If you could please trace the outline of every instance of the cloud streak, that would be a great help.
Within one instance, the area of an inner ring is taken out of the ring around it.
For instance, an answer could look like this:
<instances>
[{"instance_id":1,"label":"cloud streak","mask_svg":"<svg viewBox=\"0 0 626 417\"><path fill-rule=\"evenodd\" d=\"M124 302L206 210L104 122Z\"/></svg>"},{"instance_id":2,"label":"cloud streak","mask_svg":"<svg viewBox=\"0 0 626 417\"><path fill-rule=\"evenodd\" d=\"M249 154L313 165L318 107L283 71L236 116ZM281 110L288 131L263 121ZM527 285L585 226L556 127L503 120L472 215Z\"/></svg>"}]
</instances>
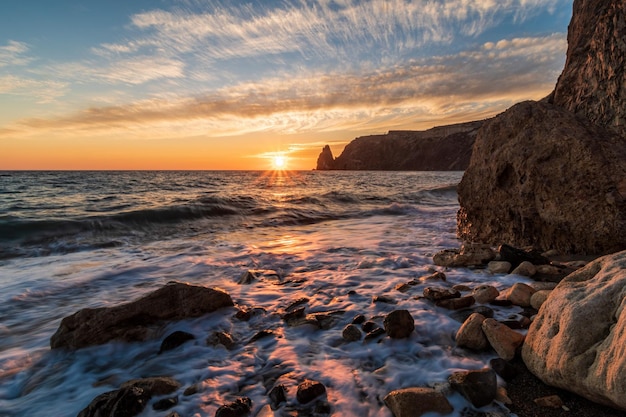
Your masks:
<instances>
[{"instance_id":1,"label":"cloud streak","mask_svg":"<svg viewBox=\"0 0 626 417\"><path fill-rule=\"evenodd\" d=\"M178 134L216 136L261 132L289 133L348 129L364 131L376 130L386 125L387 129L429 121L490 115L519 100L540 98L551 90L562 66L566 45L564 34L555 34L551 36L507 39L484 44L474 49L456 54L416 59L384 68L363 72L330 72L308 71L296 77L287 78L280 76L245 82L193 97L152 99L119 106L94 107L63 118L49 119L24 119L10 126L13 132L20 131L25 135L52 131L78 134L108 134L121 130L130 136L170 137Z\"/></svg>"}]
</instances>

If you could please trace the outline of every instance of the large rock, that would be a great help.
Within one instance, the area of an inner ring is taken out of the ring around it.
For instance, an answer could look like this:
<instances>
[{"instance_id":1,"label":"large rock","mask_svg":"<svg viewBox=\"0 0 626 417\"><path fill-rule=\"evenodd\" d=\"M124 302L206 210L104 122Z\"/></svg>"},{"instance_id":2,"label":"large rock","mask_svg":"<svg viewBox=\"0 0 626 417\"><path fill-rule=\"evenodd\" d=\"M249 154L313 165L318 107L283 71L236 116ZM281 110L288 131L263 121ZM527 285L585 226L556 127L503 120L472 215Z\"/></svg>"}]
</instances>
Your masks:
<instances>
[{"instance_id":1,"label":"large rock","mask_svg":"<svg viewBox=\"0 0 626 417\"><path fill-rule=\"evenodd\" d=\"M384 402L391 411L395 417L419 417L427 413L432 413L447 414L452 412L453 408L445 396L441 393L431 388L414 387L396 390L391 392L384 398Z\"/></svg>"},{"instance_id":2,"label":"large rock","mask_svg":"<svg viewBox=\"0 0 626 417\"><path fill-rule=\"evenodd\" d=\"M384 327L385 331L390 338L398 339L409 337L414 330L415 326L413 318L408 310L395 310L386 315L384 322Z\"/></svg>"},{"instance_id":3,"label":"large rock","mask_svg":"<svg viewBox=\"0 0 626 417\"><path fill-rule=\"evenodd\" d=\"M52 349L61 348L76 349L106 343L113 340L118 340L128 342L145 340L156 335L156 331L150 327L168 320L179 320L191 317L197 317L214 311L223 307L233 306L233 301L227 293L221 290L175 282L170 282L161 288L135 301L113 307L104 308L85 308L70 316L64 318L56 332L51 338L50 343Z\"/></svg>"},{"instance_id":4,"label":"large rock","mask_svg":"<svg viewBox=\"0 0 626 417\"><path fill-rule=\"evenodd\" d=\"M569 28L567 60L563 71L559 78L555 90L550 98L553 103L568 110L582 115L598 125L608 127L626 136L626 41L626 3L622 0L574 0L573 15Z\"/></svg>"},{"instance_id":5,"label":"large rock","mask_svg":"<svg viewBox=\"0 0 626 417\"><path fill-rule=\"evenodd\" d=\"M591 125L588 121L556 106L541 102L524 102L516 105L484 125L478 133L471 161L458 188L460 207L457 218L458 234L464 240L491 243L509 242L517 247L534 246L543 250L556 249L564 253L606 253L626 248L626 139L603 128Z\"/></svg>"},{"instance_id":6,"label":"large rock","mask_svg":"<svg viewBox=\"0 0 626 417\"><path fill-rule=\"evenodd\" d=\"M317 164L316 169L319 170L330 170L334 169L334 158L331 150L329 145L325 145L317 160Z\"/></svg>"},{"instance_id":7,"label":"large rock","mask_svg":"<svg viewBox=\"0 0 626 417\"><path fill-rule=\"evenodd\" d=\"M619 253L601 258L568 276L553 290L530 327L522 351L522 356L529 370L546 383L572 391L593 401L626 410L626 324L626 250Z\"/></svg>"}]
</instances>

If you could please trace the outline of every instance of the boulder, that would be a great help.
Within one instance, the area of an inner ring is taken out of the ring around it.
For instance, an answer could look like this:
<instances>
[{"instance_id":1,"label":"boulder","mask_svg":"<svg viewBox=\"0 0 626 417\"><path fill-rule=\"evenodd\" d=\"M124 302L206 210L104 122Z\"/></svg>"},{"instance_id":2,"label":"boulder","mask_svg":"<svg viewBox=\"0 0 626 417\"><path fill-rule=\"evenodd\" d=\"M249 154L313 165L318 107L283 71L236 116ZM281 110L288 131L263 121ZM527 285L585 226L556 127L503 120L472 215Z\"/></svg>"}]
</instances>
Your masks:
<instances>
[{"instance_id":1,"label":"boulder","mask_svg":"<svg viewBox=\"0 0 626 417\"><path fill-rule=\"evenodd\" d=\"M473 290L471 295L475 300L475 302L481 304L485 304L490 302L496 299L501 293L495 287L488 285L482 285L477 287Z\"/></svg>"},{"instance_id":2,"label":"boulder","mask_svg":"<svg viewBox=\"0 0 626 417\"><path fill-rule=\"evenodd\" d=\"M56 332L51 338L50 343L52 349L61 348L77 349L93 345L103 344L113 340L129 342L146 340L157 335L151 327L169 320L179 320L191 317L197 317L217 310L224 307L233 306L233 301L227 293L221 290L175 282L170 282L161 288L137 300L124 304L112 307L92 308L85 308L70 316L64 318Z\"/></svg>"},{"instance_id":3,"label":"boulder","mask_svg":"<svg viewBox=\"0 0 626 417\"><path fill-rule=\"evenodd\" d=\"M549 100L553 103L568 110L582 115L595 124L609 128L626 136L626 42L626 3L621 0L575 0L573 6L573 15L569 26L567 57L565 67Z\"/></svg>"},{"instance_id":4,"label":"boulder","mask_svg":"<svg viewBox=\"0 0 626 417\"><path fill-rule=\"evenodd\" d=\"M252 402L250 398L246 397L242 397L231 403L223 405L218 408L216 412L215 417L243 417L249 415L252 407Z\"/></svg>"},{"instance_id":5,"label":"boulder","mask_svg":"<svg viewBox=\"0 0 626 417\"><path fill-rule=\"evenodd\" d=\"M463 296L465 297L446 299L437 301L435 305L451 310L457 310L467 308L475 303L475 299L471 296Z\"/></svg>"},{"instance_id":6,"label":"boulder","mask_svg":"<svg viewBox=\"0 0 626 417\"><path fill-rule=\"evenodd\" d=\"M510 301L515 305L523 307L528 307L532 304L530 302L531 296L537 291L532 287L523 283L515 283L509 290L507 294L506 299Z\"/></svg>"},{"instance_id":7,"label":"boulder","mask_svg":"<svg viewBox=\"0 0 626 417\"><path fill-rule=\"evenodd\" d=\"M488 271L493 274L498 274L502 273L506 274L511 270L512 266L510 262L506 261L492 261L488 263L487 268Z\"/></svg>"},{"instance_id":8,"label":"boulder","mask_svg":"<svg viewBox=\"0 0 626 417\"><path fill-rule=\"evenodd\" d=\"M534 276L537 272L537 270L536 266L531 263L532 262L525 261L521 263L510 273L523 276L530 277Z\"/></svg>"},{"instance_id":9,"label":"boulder","mask_svg":"<svg viewBox=\"0 0 626 417\"><path fill-rule=\"evenodd\" d=\"M78 415L78 417L132 417L141 413L152 396L169 394L182 386L176 381L170 378L162 377L156 377L154 378L148 378L131 380L123 384L120 389L104 393L98 396L84 409Z\"/></svg>"},{"instance_id":10,"label":"boulder","mask_svg":"<svg viewBox=\"0 0 626 417\"><path fill-rule=\"evenodd\" d=\"M455 298L459 298L461 295L459 291L452 289L445 288L441 287L433 287L429 286L423 290L423 294L426 299L433 301L437 301Z\"/></svg>"},{"instance_id":11,"label":"boulder","mask_svg":"<svg viewBox=\"0 0 626 417\"><path fill-rule=\"evenodd\" d=\"M419 417L427 413L437 413L445 415L452 412L453 408L445 396L441 393L431 388L427 388L415 387L396 390L391 392L384 398L384 402L391 411L395 417Z\"/></svg>"},{"instance_id":12,"label":"boulder","mask_svg":"<svg viewBox=\"0 0 626 417\"><path fill-rule=\"evenodd\" d=\"M349 342L358 341L362 338L362 334L360 330L357 325L353 324L347 324L349 325L345 326L342 332L342 337L345 341Z\"/></svg>"},{"instance_id":13,"label":"boulder","mask_svg":"<svg viewBox=\"0 0 626 417\"><path fill-rule=\"evenodd\" d=\"M317 161L316 170L330 170L334 169L334 165L335 159L329 146L330 145L325 145L322 150L322 151L318 157Z\"/></svg>"},{"instance_id":14,"label":"boulder","mask_svg":"<svg viewBox=\"0 0 626 417\"><path fill-rule=\"evenodd\" d=\"M501 244L498 248L498 254L501 261L505 261L510 263L512 267L516 267L525 262L529 262L535 265L542 265L549 264L549 259L535 249L520 249L507 244Z\"/></svg>"},{"instance_id":15,"label":"boulder","mask_svg":"<svg viewBox=\"0 0 626 417\"><path fill-rule=\"evenodd\" d=\"M483 126L478 135L470 164L458 188L460 207L457 217L458 236L465 240L478 240L494 244L505 241L521 246L536 245L541 249L555 248L564 253L605 253L626 248L626 139L597 126L567 111L544 102L524 102L514 106Z\"/></svg>"},{"instance_id":16,"label":"boulder","mask_svg":"<svg viewBox=\"0 0 626 417\"><path fill-rule=\"evenodd\" d=\"M626 309L626 250L598 259L563 279L551 293L528 330L526 341L522 350L522 356L529 370L547 384L565 389L599 403L626 410Z\"/></svg>"},{"instance_id":17,"label":"boulder","mask_svg":"<svg viewBox=\"0 0 626 417\"><path fill-rule=\"evenodd\" d=\"M539 310L540 308L547 299L551 292L551 290L540 290L531 295L530 304L534 309Z\"/></svg>"},{"instance_id":18,"label":"boulder","mask_svg":"<svg viewBox=\"0 0 626 417\"><path fill-rule=\"evenodd\" d=\"M489 404L496 398L497 390L497 380L496 373L491 369L482 369L484 370L462 371L456 372L451 375L448 380L452 388L459 392L477 408L485 406Z\"/></svg>"},{"instance_id":19,"label":"boulder","mask_svg":"<svg viewBox=\"0 0 626 417\"><path fill-rule=\"evenodd\" d=\"M455 338L457 346L479 351L489 348L489 343L482 329L482 324L486 317L478 313L473 313L463 324L457 332Z\"/></svg>"},{"instance_id":20,"label":"boulder","mask_svg":"<svg viewBox=\"0 0 626 417\"><path fill-rule=\"evenodd\" d=\"M415 328L414 320L408 310L396 310L388 313L383 322L385 331L390 338L396 339L409 337Z\"/></svg>"},{"instance_id":21,"label":"boulder","mask_svg":"<svg viewBox=\"0 0 626 417\"><path fill-rule=\"evenodd\" d=\"M299 403L304 404L308 403L312 401L316 398L326 393L326 388L321 382L307 379L298 385L296 396Z\"/></svg>"},{"instance_id":22,"label":"boulder","mask_svg":"<svg viewBox=\"0 0 626 417\"><path fill-rule=\"evenodd\" d=\"M167 351L172 350L180 346L188 341L196 339L193 334L183 331L175 331L167 336L162 342L160 347L159 354Z\"/></svg>"},{"instance_id":23,"label":"boulder","mask_svg":"<svg viewBox=\"0 0 626 417\"><path fill-rule=\"evenodd\" d=\"M449 249L443 250L434 255L433 260L435 265L447 267L458 267L479 266L487 263L493 260L496 255L489 245L472 243L464 243L459 250L455 249Z\"/></svg>"},{"instance_id":24,"label":"boulder","mask_svg":"<svg viewBox=\"0 0 626 417\"><path fill-rule=\"evenodd\" d=\"M494 319L485 319L482 324L482 329L490 344L499 356L501 358L508 361L514 359L517 349L524 343L524 335L520 334Z\"/></svg>"}]
</instances>

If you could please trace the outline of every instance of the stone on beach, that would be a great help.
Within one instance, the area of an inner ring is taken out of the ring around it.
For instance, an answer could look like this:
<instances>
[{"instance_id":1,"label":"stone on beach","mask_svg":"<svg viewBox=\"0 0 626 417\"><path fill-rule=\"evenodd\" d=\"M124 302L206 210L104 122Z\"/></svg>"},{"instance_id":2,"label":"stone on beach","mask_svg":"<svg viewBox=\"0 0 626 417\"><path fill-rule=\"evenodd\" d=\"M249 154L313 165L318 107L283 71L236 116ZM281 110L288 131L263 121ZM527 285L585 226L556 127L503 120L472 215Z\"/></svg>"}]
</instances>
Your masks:
<instances>
[{"instance_id":1,"label":"stone on beach","mask_svg":"<svg viewBox=\"0 0 626 417\"><path fill-rule=\"evenodd\" d=\"M482 304L486 304L496 299L501 293L494 287L489 285L480 285L473 290L471 295L475 298L476 303Z\"/></svg>"},{"instance_id":2,"label":"stone on beach","mask_svg":"<svg viewBox=\"0 0 626 417\"><path fill-rule=\"evenodd\" d=\"M482 329L482 324L485 319L485 317L478 313L473 313L463 324L458 331L455 338L457 346L479 351L489 347L489 343Z\"/></svg>"},{"instance_id":3,"label":"stone on beach","mask_svg":"<svg viewBox=\"0 0 626 417\"><path fill-rule=\"evenodd\" d=\"M547 384L565 389L599 403L626 410L626 340L626 251L600 258L562 280L547 299L530 327L521 353L529 370Z\"/></svg>"},{"instance_id":4,"label":"stone on beach","mask_svg":"<svg viewBox=\"0 0 626 417\"><path fill-rule=\"evenodd\" d=\"M461 295L459 291L452 289L445 288L441 287L427 287L423 290L423 294L425 298L436 302L442 300L450 299L455 298L459 298Z\"/></svg>"},{"instance_id":5,"label":"stone on beach","mask_svg":"<svg viewBox=\"0 0 626 417\"><path fill-rule=\"evenodd\" d=\"M528 261L524 261L519 265L511 272L512 274L530 277L534 276L537 272L537 269L535 265Z\"/></svg>"},{"instance_id":6,"label":"stone on beach","mask_svg":"<svg viewBox=\"0 0 626 417\"><path fill-rule=\"evenodd\" d=\"M158 353L162 353L166 351L172 350L180 346L188 341L196 339L194 335L187 332L181 331L175 331L167 336L162 342Z\"/></svg>"},{"instance_id":7,"label":"stone on beach","mask_svg":"<svg viewBox=\"0 0 626 417\"><path fill-rule=\"evenodd\" d=\"M450 413L454 410L451 404L443 394L431 388L415 387L396 390L391 392L384 398L384 402L391 411L395 417L419 417L424 414L432 412L444 415Z\"/></svg>"},{"instance_id":8,"label":"stone on beach","mask_svg":"<svg viewBox=\"0 0 626 417\"><path fill-rule=\"evenodd\" d=\"M296 396L297 401L302 404L306 404L312 401L316 398L326 393L326 388L321 382L307 379L298 385Z\"/></svg>"},{"instance_id":9,"label":"stone on beach","mask_svg":"<svg viewBox=\"0 0 626 417\"><path fill-rule=\"evenodd\" d=\"M531 307L535 308L537 310L541 309L540 308L547 299L552 291L553 290L540 290L532 294L530 301Z\"/></svg>"},{"instance_id":10,"label":"stone on beach","mask_svg":"<svg viewBox=\"0 0 626 417\"><path fill-rule=\"evenodd\" d=\"M151 398L156 395L163 395L171 393L180 388L181 386L178 382L170 378L162 377L138 379L128 381L121 386L120 389L104 393L98 396L84 409L78 415L78 417L132 417L141 413Z\"/></svg>"},{"instance_id":11,"label":"stone on beach","mask_svg":"<svg viewBox=\"0 0 626 417\"><path fill-rule=\"evenodd\" d=\"M465 297L446 299L440 300L436 302L437 306L452 310L456 310L463 309L469 307L475 303L475 299L471 296L463 296Z\"/></svg>"},{"instance_id":12,"label":"stone on beach","mask_svg":"<svg viewBox=\"0 0 626 417\"><path fill-rule=\"evenodd\" d=\"M350 325L345 326L342 332L342 338L348 342L359 341L363 335L357 325L353 324L348 324Z\"/></svg>"},{"instance_id":13,"label":"stone on beach","mask_svg":"<svg viewBox=\"0 0 626 417\"><path fill-rule=\"evenodd\" d=\"M247 397L242 397L231 403L223 405L218 408L216 412L215 417L243 417L249 415L252 407L252 401Z\"/></svg>"},{"instance_id":14,"label":"stone on beach","mask_svg":"<svg viewBox=\"0 0 626 417\"><path fill-rule=\"evenodd\" d=\"M491 346L502 359L507 360L511 360L515 357L517 349L524 343L524 335L520 334L494 319L485 319L482 324L482 328Z\"/></svg>"},{"instance_id":15,"label":"stone on beach","mask_svg":"<svg viewBox=\"0 0 626 417\"><path fill-rule=\"evenodd\" d=\"M451 375L448 380L452 388L459 392L477 408L490 404L496 398L497 392L497 380L496 373L491 369L482 369L484 370L462 371L456 372Z\"/></svg>"},{"instance_id":16,"label":"stone on beach","mask_svg":"<svg viewBox=\"0 0 626 417\"><path fill-rule=\"evenodd\" d=\"M487 267L488 271L494 274L507 273L511 270L512 266L510 262L506 261L492 261L488 263Z\"/></svg>"},{"instance_id":17,"label":"stone on beach","mask_svg":"<svg viewBox=\"0 0 626 417\"><path fill-rule=\"evenodd\" d=\"M390 338L396 339L409 337L414 330L415 327L414 320L408 310L396 310L388 313L384 320L384 327L385 331Z\"/></svg>"},{"instance_id":18,"label":"stone on beach","mask_svg":"<svg viewBox=\"0 0 626 417\"><path fill-rule=\"evenodd\" d=\"M434 265L449 267L458 267L477 266L485 264L494 259L496 255L489 245L468 243L464 243L459 250L453 249L449 249L441 251L434 255L433 259Z\"/></svg>"},{"instance_id":19,"label":"stone on beach","mask_svg":"<svg viewBox=\"0 0 626 417\"><path fill-rule=\"evenodd\" d=\"M531 296L537 291L529 285L522 283L515 283L509 290L507 294L506 299L510 301L515 305L523 307L528 307L532 304L530 302Z\"/></svg>"},{"instance_id":20,"label":"stone on beach","mask_svg":"<svg viewBox=\"0 0 626 417\"><path fill-rule=\"evenodd\" d=\"M55 333L51 338L50 343L52 349L61 348L77 349L89 346L102 344L115 340L128 342L143 341L155 336L155 332L149 327L168 321L200 316L217 310L224 307L234 306L230 295L221 290L175 282L170 282L161 288L134 301L113 307L87 308L80 310L76 313L63 319Z\"/></svg>"}]
</instances>

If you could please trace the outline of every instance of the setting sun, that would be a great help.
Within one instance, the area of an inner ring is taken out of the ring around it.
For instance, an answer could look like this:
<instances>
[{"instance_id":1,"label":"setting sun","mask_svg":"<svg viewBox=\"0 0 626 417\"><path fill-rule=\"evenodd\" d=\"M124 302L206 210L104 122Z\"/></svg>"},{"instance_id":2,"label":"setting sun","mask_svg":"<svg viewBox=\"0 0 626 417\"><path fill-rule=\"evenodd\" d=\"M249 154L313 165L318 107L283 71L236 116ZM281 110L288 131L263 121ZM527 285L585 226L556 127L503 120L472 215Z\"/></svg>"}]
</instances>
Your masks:
<instances>
[{"instance_id":1,"label":"setting sun","mask_svg":"<svg viewBox=\"0 0 626 417\"><path fill-rule=\"evenodd\" d=\"M287 168L286 167L286 157L282 155L278 155L273 158L273 167L278 170Z\"/></svg>"}]
</instances>

